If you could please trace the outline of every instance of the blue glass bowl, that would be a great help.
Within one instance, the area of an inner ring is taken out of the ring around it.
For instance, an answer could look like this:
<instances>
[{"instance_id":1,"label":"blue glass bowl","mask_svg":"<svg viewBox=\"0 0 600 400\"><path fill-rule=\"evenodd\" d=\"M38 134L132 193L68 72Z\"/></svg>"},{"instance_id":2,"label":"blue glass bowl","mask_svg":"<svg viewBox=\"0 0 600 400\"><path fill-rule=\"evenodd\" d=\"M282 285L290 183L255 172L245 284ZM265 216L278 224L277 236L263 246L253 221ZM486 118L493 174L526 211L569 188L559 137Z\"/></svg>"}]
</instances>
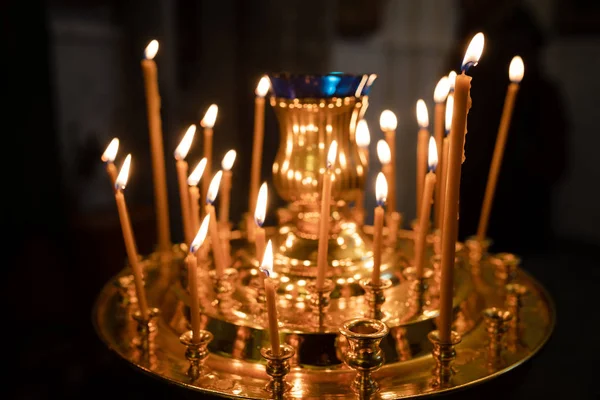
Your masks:
<instances>
[{"instance_id":1,"label":"blue glass bowl","mask_svg":"<svg viewBox=\"0 0 600 400\"><path fill-rule=\"evenodd\" d=\"M370 77L370 74L346 74L339 72L333 72L325 74L295 74L287 73L269 74L268 76L271 82L271 88L272 94L276 97L290 99L344 97L355 96L358 89L364 76ZM369 85L365 83L359 95L363 96L368 94L372 86L374 79L372 78Z\"/></svg>"}]
</instances>

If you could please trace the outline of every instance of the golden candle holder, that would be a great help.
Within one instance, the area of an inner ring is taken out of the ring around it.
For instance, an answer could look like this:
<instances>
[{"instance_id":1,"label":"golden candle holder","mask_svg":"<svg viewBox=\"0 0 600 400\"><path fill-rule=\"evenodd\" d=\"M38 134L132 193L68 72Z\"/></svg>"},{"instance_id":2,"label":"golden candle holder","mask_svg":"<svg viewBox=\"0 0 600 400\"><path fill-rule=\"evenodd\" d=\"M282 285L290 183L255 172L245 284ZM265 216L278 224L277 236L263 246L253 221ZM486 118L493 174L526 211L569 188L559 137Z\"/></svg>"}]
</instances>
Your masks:
<instances>
[{"instance_id":1,"label":"golden candle holder","mask_svg":"<svg viewBox=\"0 0 600 400\"><path fill-rule=\"evenodd\" d=\"M370 396L379 390L379 386L375 379L372 378L372 373L382 367L384 362L384 354L379 345L383 338L388 334L389 330L385 323L375 319L361 318L345 322L340 329L340 333L346 338L348 344L344 357L344 362L352 369L356 371L356 375L351 384L352 390L362 396Z\"/></svg>"},{"instance_id":2,"label":"golden candle holder","mask_svg":"<svg viewBox=\"0 0 600 400\"><path fill-rule=\"evenodd\" d=\"M360 281L361 286L365 292L365 302L367 306L365 317L372 319L382 320L385 319L385 312L381 309L386 299L384 291L388 289L393 285L390 279L380 279L379 284L374 284L370 278L367 278Z\"/></svg>"},{"instance_id":3,"label":"golden candle holder","mask_svg":"<svg viewBox=\"0 0 600 400\"><path fill-rule=\"evenodd\" d=\"M159 314L159 308L149 308L147 318L144 318L141 312L137 311L132 314L132 317L137 324L137 337L134 341L142 350L147 351L149 347L149 338L152 332L156 331L156 320Z\"/></svg>"},{"instance_id":4,"label":"golden candle holder","mask_svg":"<svg viewBox=\"0 0 600 400\"><path fill-rule=\"evenodd\" d=\"M465 244L468 250L468 254L469 260L472 265L478 265L484 257L487 257L489 249L493 242L490 238L484 238L483 240L476 236L470 236L465 240Z\"/></svg>"},{"instance_id":5,"label":"golden candle holder","mask_svg":"<svg viewBox=\"0 0 600 400\"><path fill-rule=\"evenodd\" d=\"M261 356L267 360L266 368L266 372L271 378L265 387L266 391L273 395L274 398L280 398L282 395L290 390L291 385L285 381L285 377L290 371L290 364L289 360L295 355L295 351L293 347L286 344L281 344L279 355L274 355L270 347L263 347L261 350Z\"/></svg>"},{"instance_id":6,"label":"golden candle holder","mask_svg":"<svg viewBox=\"0 0 600 400\"><path fill-rule=\"evenodd\" d=\"M313 319L319 328L322 328L327 320L327 312L330 306L331 294L335 288L335 284L329 279L325 279L322 288L317 288L315 281L309 282L306 286L309 296Z\"/></svg>"},{"instance_id":7,"label":"golden candle holder","mask_svg":"<svg viewBox=\"0 0 600 400\"><path fill-rule=\"evenodd\" d=\"M507 310L511 313L512 317L509 330L509 341L512 348L518 344L520 337L520 331L522 327L521 315L521 311L523 304L523 298L527 295L528 291L527 286L517 283L510 283L505 286L506 292L506 299L505 303Z\"/></svg>"},{"instance_id":8,"label":"golden candle holder","mask_svg":"<svg viewBox=\"0 0 600 400\"><path fill-rule=\"evenodd\" d=\"M502 353L505 348L505 335L509 327L508 323L513 317L509 311L495 307L484 309L483 314L486 326L486 331L488 338L488 363L494 367L501 363L501 359Z\"/></svg>"},{"instance_id":9,"label":"golden candle holder","mask_svg":"<svg viewBox=\"0 0 600 400\"><path fill-rule=\"evenodd\" d=\"M506 283L511 283L516 279L519 266L521 262L521 258L512 253L505 252L501 253L497 253L492 257L491 261L496 267L496 275L497 279Z\"/></svg>"},{"instance_id":10,"label":"golden candle holder","mask_svg":"<svg viewBox=\"0 0 600 400\"><path fill-rule=\"evenodd\" d=\"M232 298L232 297L239 274L237 270L233 268L226 268L222 275L218 275L216 270L209 271L209 276L212 283L212 288L215 295L212 306L221 311L230 311L236 307L236 303Z\"/></svg>"},{"instance_id":11,"label":"golden candle holder","mask_svg":"<svg viewBox=\"0 0 600 400\"><path fill-rule=\"evenodd\" d=\"M435 387L447 387L451 382L452 377L455 373L453 363L456 358L456 352L455 347L462 341L462 337L455 331L451 331L450 342L446 343L441 341L439 335L439 331L435 330L428 333L428 338L433 346L432 354L435 364L433 371L433 376L432 385Z\"/></svg>"},{"instance_id":12,"label":"golden candle holder","mask_svg":"<svg viewBox=\"0 0 600 400\"><path fill-rule=\"evenodd\" d=\"M199 338L196 343L193 339L193 333L191 330L183 333L180 337L180 342L186 346L185 357L189 361L189 366L187 373L192 381L207 373L204 363L209 354L208 347L209 343L213 340L213 334L205 330L200 330L199 334Z\"/></svg>"}]
</instances>

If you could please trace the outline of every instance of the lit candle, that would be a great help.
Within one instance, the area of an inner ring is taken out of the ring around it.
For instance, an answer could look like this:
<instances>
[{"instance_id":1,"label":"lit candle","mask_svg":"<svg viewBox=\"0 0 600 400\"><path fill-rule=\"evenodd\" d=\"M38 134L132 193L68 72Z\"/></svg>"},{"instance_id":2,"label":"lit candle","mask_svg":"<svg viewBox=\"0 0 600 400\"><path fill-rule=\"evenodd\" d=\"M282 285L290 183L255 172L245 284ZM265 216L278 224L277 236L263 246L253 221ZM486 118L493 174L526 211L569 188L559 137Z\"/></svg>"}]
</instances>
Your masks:
<instances>
[{"instance_id":1,"label":"lit candle","mask_svg":"<svg viewBox=\"0 0 600 400\"><path fill-rule=\"evenodd\" d=\"M435 139L432 135L429 140L428 161L429 172L425 175L424 186L419 223L419 228L417 233L417 237L415 241L415 264L416 280L423 277L426 243L426 239L430 223L430 215L434 189L436 182L436 177L435 170L437 166L438 156Z\"/></svg>"},{"instance_id":2,"label":"lit candle","mask_svg":"<svg viewBox=\"0 0 600 400\"><path fill-rule=\"evenodd\" d=\"M362 119L357 123L355 140L359 149L359 155L363 169L363 174L366 176L368 170L369 162L370 131L366 120ZM359 224L364 224L364 217L365 213L364 206L364 194L360 192L356 201L356 213Z\"/></svg>"},{"instance_id":3,"label":"lit candle","mask_svg":"<svg viewBox=\"0 0 600 400\"><path fill-rule=\"evenodd\" d=\"M260 270L266 275L266 279L264 279L266 303L267 307L268 324L271 349L272 354L277 357L280 353L280 345L277 312L277 300L274 281L270 278L273 272L273 253L271 240L269 240L266 246L264 257L261 264Z\"/></svg>"},{"instance_id":4,"label":"lit candle","mask_svg":"<svg viewBox=\"0 0 600 400\"><path fill-rule=\"evenodd\" d=\"M261 186L257 196L256 205L254 216L256 226L255 235L255 242L256 256L259 261L263 259L265 248L266 237L265 230L263 226L266 216L266 212L268 196L268 189L267 184L265 181Z\"/></svg>"},{"instance_id":5,"label":"lit candle","mask_svg":"<svg viewBox=\"0 0 600 400\"><path fill-rule=\"evenodd\" d=\"M196 126L192 124L189 127L180 143L175 150L174 155L176 162L176 166L180 196L181 212L185 243L191 243L195 229L190 224L191 216L189 195L187 185L188 164L185 160L194 137L196 130Z\"/></svg>"},{"instance_id":6,"label":"lit candle","mask_svg":"<svg viewBox=\"0 0 600 400\"><path fill-rule=\"evenodd\" d=\"M195 253L203 244L207 234L210 218L208 214L204 219L193 241L190 243L189 252L185 259L185 261L188 271L188 287L190 298L190 308L192 332L192 342L197 343L200 341L200 314L199 291L198 283L197 260Z\"/></svg>"},{"instance_id":7,"label":"lit candle","mask_svg":"<svg viewBox=\"0 0 600 400\"><path fill-rule=\"evenodd\" d=\"M450 140L453 110L454 100L454 94L452 93L448 95L446 103L445 122L445 136L442 142L442 152L441 152L443 160L447 161L448 157L449 142ZM440 230L442 229L446 189L447 171L448 171L447 162L441 163L440 174L440 179L441 183L440 188L441 193L440 197L440 201L442 205L440 209L439 218L437 225Z\"/></svg>"},{"instance_id":8,"label":"lit candle","mask_svg":"<svg viewBox=\"0 0 600 400\"><path fill-rule=\"evenodd\" d=\"M374 285L380 285L380 273L383 232L384 218L384 204L385 204L388 192L388 187L386 179L383 173L379 172L376 179L376 197L377 205L374 211L374 226L373 249L373 267L371 279L371 283Z\"/></svg>"},{"instance_id":9,"label":"lit candle","mask_svg":"<svg viewBox=\"0 0 600 400\"><path fill-rule=\"evenodd\" d=\"M498 130L497 137L489 174L477 232L477 237L481 242L485 239L498 177L501 165L506 142L517 93L519 89L519 85L524 75L524 63L520 56L515 56L510 63L509 72L509 77L511 82L508 87L501 119Z\"/></svg>"},{"instance_id":10,"label":"lit candle","mask_svg":"<svg viewBox=\"0 0 600 400\"><path fill-rule=\"evenodd\" d=\"M157 226L158 244L158 249L164 252L170 250L170 229L168 208L167 187L163 141L162 125L160 112L161 102L158 87L157 68L154 59L159 47L158 41L152 40L145 49L145 58L141 62L144 77L147 107L147 115L150 140L155 199L155 205Z\"/></svg>"},{"instance_id":11,"label":"lit candle","mask_svg":"<svg viewBox=\"0 0 600 400\"><path fill-rule=\"evenodd\" d=\"M111 185L114 187L117 176L117 169L114 163L115 158L118 151L119 143L119 139L114 137L105 150L100 159L106 164L106 170L109 177L111 181Z\"/></svg>"},{"instance_id":12,"label":"lit candle","mask_svg":"<svg viewBox=\"0 0 600 400\"><path fill-rule=\"evenodd\" d=\"M264 134L265 99L265 97L270 87L269 77L263 76L260 80L255 91L255 96L254 132L252 158L250 187L249 206L248 210L250 211L256 209L256 199L257 199L261 168Z\"/></svg>"},{"instance_id":13,"label":"lit candle","mask_svg":"<svg viewBox=\"0 0 600 400\"><path fill-rule=\"evenodd\" d=\"M130 266L133 272L135 289L138 302L139 310L144 320L148 320L148 305L144 288L142 268L139 262L137 249L129 216L123 192L126 186L128 178L131 160L131 156L129 153L124 161L120 171L115 181L115 197L126 250Z\"/></svg>"},{"instance_id":14,"label":"lit candle","mask_svg":"<svg viewBox=\"0 0 600 400\"><path fill-rule=\"evenodd\" d=\"M442 237L440 297L440 311L438 329L441 343L450 343L451 332L453 317L453 297L455 252L458 229L458 212L460 185L461 167L464 157L464 144L466 132L467 114L471 105L470 94L470 82L472 78L465 73L470 66L476 65L483 50L484 38L483 33L478 33L473 38L466 52L462 65L462 73L456 77L454 96L454 104L448 157Z\"/></svg>"},{"instance_id":15,"label":"lit candle","mask_svg":"<svg viewBox=\"0 0 600 400\"><path fill-rule=\"evenodd\" d=\"M230 202L230 198L232 182L232 175L231 168L232 168L236 158L236 150L229 150L223 158L221 164L223 172L222 185L222 195L220 199L220 208L219 221L221 226L228 228L229 220Z\"/></svg>"},{"instance_id":16,"label":"lit candle","mask_svg":"<svg viewBox=\"0 0 600 400\"><path fill-rule=\"evenodd\" d=\"M381 160L381 156L379 157L387 172L384 170L389 187L387 199L387 210L390 214L396 210L396 187L395 174L396 162L395 139L395 133L397 126L397 119L395 114L389 110L384 110L380 116L380 127L384 134L388 147L390 156L389 157L389 161L385 163ZM378 155L380 146L378 142Z\"/></svg>"},{"instance_id":17,"label":"lit candle","mask_svg":"<svg viewBox=\"0 0 600 400\"><path fill-rule=\"evenodd\" d=\"M321 211L319 225L319 232L317 272L316 289L322 290L326 274L326 270L328 266L328 247L330 220L331 187L332 183L333 167L337 157L337 143L334 139L330 145L327 155L327 161L326 169L323 175L323 182L321 200Z\"/></svg>"},{"instance_id":18,"label":"lit candle","mask_svg":"<svg viewBox=\"0 0 600 400\"><path fill-rule=\"evenodd\" d=\"M449 90L449 82L448 77L444 76L440 80L436 86L434 93L435 110L434 113L434 135L438 152L438 165L441 171L444 160L442 154L443 147L442 144L445 130L444 121L446 105L446 100ZM434 214L437 229L442 228L439 225L442 203L441 202L441 187L442 179L438 179L436 185L435 191Z\"/></svg>"},{"instance_id":19,"label":"lit candle","mask_svg":"<svg viewBox=\"0 0 600 400\"><path fill-rule=\"evenodd\" d=\"M218 193L220 182L222 177L223 171L219 170L214 176L209 186L207 193L205 211L206 215L210 215L210 223L209 225L211 244L216 272L217 276L221 277L223 274L226 267L226 258L220 240L218 225L215 209L213 205L214 202Z\"/></svg>"},{"instance_id":20,"label":"lit candle","mask_svg":"<svg viewBox=\"0 0 600 400\"><path fill-rule=\"evenodd\" d=\"M420 219L420 212L419 208L422 203L424 181L427 168L427 152L429 139L430 135L428 129L429 122L427 106L423 100L420 99L417 101L416 112L419 128L417 144L417 165L416 172L417 170L416 195L416 210L417 220Z\"/></svg>"},{"instance_id":21,"label":"lit candle","mask_svg":"<svg viewBox=\"0 0 600 400\"><path fill-rule=\"evenodd\" d=\"M382 171L385 176L388 185L387 208L390 215L394 211L389 211L392 206L391 194L392 192L392 186L393 172L391 164L391 152L388 143L384 140L379 140L377 143L377 153L379 160L382 165Z\"/></svg>"},{"instance_id":22,"label":"lit candle","mask_svg":"<svg viewBox=\"0 0 600 400\"><path fill-rule=\"evenodd\" d=\"M204 172L206 165L206 158L201 159L187 179L190 210L190 228L193 233L198 231L200 224L200 212L199 203L200 197L199 190L197 186Z\"/></svg>"},{"instance_id":23,"label":"lit candle","mask_svg":"<svg viewBox=\"0 0 600 400\"><path fill-rule=\"evenodd\" d=\"M218 107L216 104L212 104L208 109L200 123L203 128L203 132L204 142L203 146L204 150L204 156L207 160L206 170L209 177L212 173L213 163L212 165L213 130L214 124L215 124L218 112ZM204 179L202 187L202 196L206 196L208 191L209 182Z\"/></svg>"}]
</instances>

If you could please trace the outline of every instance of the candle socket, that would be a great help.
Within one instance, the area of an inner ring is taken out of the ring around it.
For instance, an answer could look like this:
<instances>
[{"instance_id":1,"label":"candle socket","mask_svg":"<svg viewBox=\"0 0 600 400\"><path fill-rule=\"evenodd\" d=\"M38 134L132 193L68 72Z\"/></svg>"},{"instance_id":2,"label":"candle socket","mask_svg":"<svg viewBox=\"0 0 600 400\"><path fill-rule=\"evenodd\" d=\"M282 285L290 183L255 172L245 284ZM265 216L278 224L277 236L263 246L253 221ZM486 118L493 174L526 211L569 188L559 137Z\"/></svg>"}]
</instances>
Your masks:
<instances>
[{"instance_id":1,"label":"candle socket","mask_svg":"<svg viewBox=\"0 0 600 400\"><path fill-rule=\"evenodd\" d=\"M379 387L377 383L372 377L372 373L381 367L384 362L384 354L379 345L382 339L387 335L389 330L385 323L375 319L362 318L345 321L339 331L347 339L347 345L344 351L343 360L346 365L357 372L356 376L351 385L352 390L358 394L367 398L378 391Z\"/></svg>"},{"instance_id":2,"label":"candle socket","mask_svg":"<svg viewBox=\"0 0 600 400\"><path fill-rule=\"evenodd\" d=\"M428 333L428 340L433 344L432 354L435 364L433 371L433 379L432 383L434 387L446 387L450 382L452 377L456 372L452 364L456 357L455 346L459 344L462 340L461 336L456 331L451 331L450 336L450 343L444 343L440 341L438 329Z\"/></svg>"},{"instance_id":3,"label":"candle socket","mask_svg":"<svg viewBox=\"0 0 600 400\"><path fill-rule=\"evenodd\" d=\"M212 303L213 306L220 311L230 311L234 309L236 305L234 300L232 299L232 295L235 290L235 286L239 275L237 270L233 268L226 268L221 276L218 276L216 270L209 271L209 276L211 280L214 294L214 299Z\"/></svg>"},{"instance_id":4,"label":"candle socket","mask_svg":"<svg viewBox=\"0 0 600 400\"><path fill-rule=\"evenodd\" d=\"M137 297L135 292L135 288L133 284L134 279L133 275L125 275L120 277L114 281L114 285L117 289L118 293L117 299L120 307L125 307L129 305L137 302Z\"/></svg>"},{"instance_id":5,"label":"candle socket","mask_svg":"<svg viewBox=\"0 0 600 400\"><path fill-rule=\"evenodd\" d=\"M498 365L501 361L501 354L505 347L504 338L509 326L509 321L513 318L510 312L501 308L491 307L482 311L486 326L486 332L488 336L488 365Z\"/></svg>"},{"instance_id":6,"label":"candle socket","mask_svg":"<svg viewBox=\"0 0 600 400\"><path fill-rule=\"evenodd\" d=\"M285 381L285 376L290 372L290 364L289 360L295 355L295 351L293 347L287 344L281 344L280 347L279 355L273 355L271 347L265 347L261 348L261 356L267 360L266 368L266 372L271 378L270 382L266 385L265 390L273 394L273 398L278 398L291 389L291 385Z\"/></svg>"},{"instance_id":7,"label":"candle socket","mask_svg":"<svg viewBox=\"0 0 600 400\"><path fill-rule=\"evenodd\" d=\"M496 268L495 273L496 278L500 281L502 281L505 283L509 283L513 282L516 278L521 261L520 257L519 257L512 253L502 252L504 253L499 253L492 257L491 262Z\"/></svg>"},{"instance_id":8,"label":"candle socket","mask_svg":"<svg viewBox=\"0 0 600 400\"><path fill-rule=\"evenodd\" d=\"M387 279L380 279L380 284L374 284L369 277L364 279L360 280L360 285L365 292L365 302L367 306L365 316L372 319L383 320L386 315L382 310L382 306L385 302L386 299L384 291L392 286L391 280Z\"/></svg>"},{"instance_id":9,"label":"candle socket","mask_svg":"<svg viewBox=\"0 0 600 400\"><path fill-rule=\"evenodd\" d=\"M159 308L148 308L148 318L143 318L142 314L139 310L132 314L132 318L137 322L137 329L138 337L136 342L139 347L144 351L148 351L149 347L149 340L150 334L156 330L156 318L159 314Z\"/></svg>"},{"instance_id":10,"label":"candle socket","mask_svg":"<svg viewBox=\"0 0 600 400\"><path fill-rule=\"evenodd\" d=\"M185 356L189 363L189 367L187 373L188 377L193 381L197 379L202 375L206 374L207 370L204 366L204 360L209 356L208 345L213 339L213 334L205 330L200 330L199 335L199 342L193 342L193 332L191 331L184 332L179 338L181 343L186 346Z\"/></svg>"},{"instance_id":11,"label":"candle socket","mask_svg":"<svg viewBox=\"0 0 600 400\"><path fill-rule=\"evenodd\" d=\"M492 244L492 240L488 238L480 239L476 236L469 236L465 242L466 246L468 250L468 254L469 260L472 265L479 265L482 259L487 256L489 248Z\"/></svg>"},{"instance_id":12,"label":"candle socket","mask_svg":"<svg viewBox=\"0 0 600 400\"><path fill-rule=\"evenodd\" d=\"M326 313L330 304L330 296L335 287L333 281L325 278L322 289L318 289L316 286L316 281L309 282L306 286L307 291L310 296L310 301L313 318L314 318L319 327L322 327L327 317Z\"/></svg>"},{"instance_id":13,"label":"candle socket","mask_svg":"<svg viewBox=\"0 0 600 400\"><path fill-rule=\"evenodd\" d=\"M527 295L528 291L527 287L518 283L510 283L505 286L506 292L506 307L513 317L510 321L508 340L509 347L514 349L520 338L521 323L520 312L523 305L523 298Z\"/></svg>"}]
</instances>

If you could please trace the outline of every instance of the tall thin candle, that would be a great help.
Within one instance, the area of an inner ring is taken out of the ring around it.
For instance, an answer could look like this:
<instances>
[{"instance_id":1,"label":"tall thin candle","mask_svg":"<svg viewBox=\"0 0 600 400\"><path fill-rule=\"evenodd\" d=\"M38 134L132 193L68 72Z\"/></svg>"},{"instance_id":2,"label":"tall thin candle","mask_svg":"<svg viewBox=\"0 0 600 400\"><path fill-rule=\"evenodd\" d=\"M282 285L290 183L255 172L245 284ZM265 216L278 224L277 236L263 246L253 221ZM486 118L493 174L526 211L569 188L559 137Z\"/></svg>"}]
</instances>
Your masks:
<instances>
[{"instance_id":1,"label":"tall thin candle","mask_svg":"<svg viewBox=\"0 0 600 400\"><path fill-rule=\"evenodd\" d=\"M377 205L374 211L374 227L373 250L373 268L371 278L371 283L374 285L380 285L380 271L382 255L383 228L384 222L384 204L385 204L388 192L388 187L386 179L383 173L379 172L376 179L376 197Z\"/></svg>"},{"instance_id":2,"label":"tall thin candle","mask_svg":"<svg viewBox=\"0 0 600 400\"><path fill-rule=\"evenodd\" d=\"M213 129L218 113L218 107L216 104L212 104L208 109L200 123L203 128L203 133L204 141L203 145L204 155L207 161L206 169L207 173L207 176L211 176L213 168L212 158L213 140ZM209 180L203 180L202 191L202 195L204 198L207 194L209 185Z\"/></svg>"},{"instance_id":3,"label":"tall thin candle","mask_svg":"<svg viewBox=\"0 0 600 400\"><path fill-rule=\"evenodd\" d=\"M363 168L362 172L366 177L369 165L369 156L370 134L369 128L366 120L362 119L357 123L355 139L359 150L359 154L361 161L362 168ZM356 203L356 212L359 224L364 224L365 209L364 211L364 193L359 193Z\"/></svg>"},{"instance_id":4,"label":"tall thin candle","mask_svg":"<svg viewBox=\"0 0 600 400\"><path fill-rule=\"evenodd\" d=\"M396 182L395 177L396 159L395 138L395 134L397 126L397 116L390 110L384 110L380 116L380 129L384 132L385 138L389 151L389 161L385 163L385 173L389 188L387 199L387 211L389 215L396 210ZM379 142L378 144L378 154L379 152Z\"/></svg>"},{"instance_id":5,"label":"tall thin candle","mask_svg":"<svg viewBox=\"0 0 600 400\"><path fill-rule=\"evenodd\" d=\"M210 220L210 216L208 214L204 219L201 225L189 247L189 252L185 259L185 261L188 271L188 287L190 298L190 308L192 332L192 342L197 343L200 341L200 313L199 290L198 283L197 258L195 254L202 245L206 237Z\"/></svg>"},{"instance_id":6,"label":"tall thin candle","mask_svg":"<svg viewBox=\"0 0 600 400\"><path fill-rule=\"evenodd\" d=\"M449 142L450 138L454 103L454 94L452 93L448 95L446 103L445 124L445 129L446 135L442 142L442 153L443 160L447 161L448 157ZM438 218L438 228L443 230L443 221L447 175L448 168L447 167L447 162L443 162L440 171L440 177L439 181L442 181L440 190L441 190L440 200L442 204Z\"/></svg>"},{"instance_id":7,"label":"tall thin candle","mask_svg":"<svg viewBox=\"0 0 600 400\"><path fill-rule=\"evenodd\" d=\"M224 157L221 164L223 172L222 183L222 194L220 199L219 222L221 226L228 228L230 208L230 201L232 182L232 168L236 158L236 150L229 150Z\"/></svg>"},{"instance_id":8,"label":"tall thin candle","mask_svg":"<svg viewBox=\"0 0 600 400\"><path fill-rule=\"evenodd\" d=\"M201 159L187 179L190 208L190 227L192 232L197 232L200 226L200 213L199 202L200 198L199 189L197 186L204 172L206 165L206 158Z\"/></svg>"},{"instance_id":9,"label":"tall thin candle","mask_svg":"<svg viewBox=\"0 0 600 400\"><path fill-rule=\"evenodd\" d=\"M176 162L176 166L180 196L182 223L185 243L190 243L193 239L193 235L196 230L190 224L191 217L190 210L190 203L187 185L188 164L185 160L194 137L196 130L196 125L190 125L180 143L175 150L174 155Z\"/></svg>"},{"instance_id":10,"label":"tall thin candle","mask_svg":"<svg viewBox=\"0 0 600 400\"><path fill-rule=\"evenodd\" d=\"M256 257L259 261L263 259L265 249L266 237L265 229L263 227L266 216L266 212L268 197L268 189L267 184L265 181L261 186L258 193L254 215L256 227L255 232L255 245Z\"/></svg>"},{"instance_id":11,"label":"tall thin candle","mask_svg":"<svg viewBox=\"0 0 600 400\"><path fill-rule=\"evenodd\" d=\"M444 76L440 80L436 86L434 93L435 110L434 111L434 135L438 152L438 166L441 172L444 161L442 154L443 146L442 142L444 137L445 128L444 123L446 104L446 100L449 90L449 86L448 77ZM439 225L442 204L441 201L441 189L442 179L437 179L435 191L434 212L434 218L436 227L440 230L441 226Z\"/></svg>"},{"instance_id":12,"label":"tall thin candle","mask_svg":"<svg viewBox=\"0 0 600 400\"><path fill-rule=\"evenodd\" d=\"M221 244L215 209L213 203L215 200L218 193L219 187L223 172L220 169L215 175L210 183L207 193L205 211L206 215L210 215L210 220L209 229L215 267L217 276L221 277L223 274L226 267L226 257L223 250L223 246Z\"/></svg>"},{"instance_id":13,"label":"tall thin candle","mask_svg":"<svg viewBox=\"0 0 600 400\"><path fill-rule=\"evenodd\" d=\"M262 261L260 269L267 276L264 280L265 293L267 309L269 335L271 347L271 351L274 356L278 356L280 353L280 345L277 312L277 297L275 289L275 284L270 276L273 274L273 253L271 240L269 240L266 246L264 257Z\"/></svg>"},{"instance_id":14,"label":"tall thin candle","mask_svg":"<svg viewBox=\"0 0 600 400\"><path fill-rule=\"evenodd\" d=\"M422 203L422 199L425 175L427 170L427 152L430 134L428 130L429 122L428 111L425 102L421 99L417 100L416 112L419 128L417 144L417 165L416 172L417 170L416 185L416 210L417 220L420 219L420 212L419 208Z\"/></svg>"},{"instance_id":15,"label":"tall thin candle","mask_svg":"<svg viewBox=\"0 0 600 400\"><path fill-rule=\"evenodd\" d=\"M258 194L261 168L264 137L265 98L265 96L269 90L270 86L269 77L263 76L260 80L255 91L255 96L254 131L252 156L251 175L250 185L249 206L248 210L251 211L256 208L256 201Z\"/></svg>"},{"instance_id":16,"label":"tall thin candle","mask_svg":"<svg viewBox=\"0 0 600 400\"><path fill-rule=\"evenodd\" d=\"M328 265L328 248L330 221L331 186L332 185L333 169L337 156L337 143L334 139L331 143L327 154L326 167L323 178L321 201L321 209L319 229L317 272L316 288L320 290L323 288L326 272Z\"/></svg>"},{"instance_id":17,"label":"tall thin candle","mask_svg":"<svg viewBox=\"0 0 600 400\"><path fill-rule=\"evenodd\" d=\"M102 154L101 159L106 165L107 174L108 174L111 181L111 185L114 187L116 179L118 174L117 169L114 163L119 146L119 138L113 138L107 147L104 153Z\"/></svg>"}]
</instances>

